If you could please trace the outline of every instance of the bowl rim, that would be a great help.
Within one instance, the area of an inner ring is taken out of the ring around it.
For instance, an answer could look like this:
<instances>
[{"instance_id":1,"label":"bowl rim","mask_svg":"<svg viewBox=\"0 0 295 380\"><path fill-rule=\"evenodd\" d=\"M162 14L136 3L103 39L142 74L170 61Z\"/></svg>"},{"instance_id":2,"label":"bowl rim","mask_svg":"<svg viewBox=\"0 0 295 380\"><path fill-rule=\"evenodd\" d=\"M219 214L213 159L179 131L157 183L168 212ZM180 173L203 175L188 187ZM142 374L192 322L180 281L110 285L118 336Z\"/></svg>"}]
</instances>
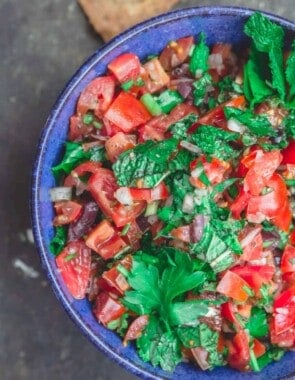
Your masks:
<instances>
[{"instance_id":1,"label":"bowl rim","mask_svg":"<svg viewBox=\"0 0 295 380\"><path fill-rule=\"evenodd\" d=\"M58 97L51 110L40 135L33 165L31 180L30 209L33 234L36 248L40 258L42 267L46 274L49 282L54 293L60 303L71 319L83 334L102 352L110 359L114 361L131 373L141 378L149 380L159 380L164 378L151 373L143 368L138 366L127 359L122 357L111 349L108 345L92 332L91 328L85 324L72 307L71 304L58 284L57 279L49 263L48 257L49 252L41 231L38 196L40 187L42 170L42 164L46 149L46 144L55 123L55 119L67 100L71 95L72 91L87 72L100 60L112 50L134 36L152 27L189 17L195 16L199 17L216 14L220 16L225 15L240 16L238 15L248 16L258 11L286 28L295 32L295 23L285 18L272 13L247 7L220 5L216 6L207 6L189 7L170 11L148 19L129 28L116 36L106 43L87 58L71 77Z\"/></svg>"}]
</instances>

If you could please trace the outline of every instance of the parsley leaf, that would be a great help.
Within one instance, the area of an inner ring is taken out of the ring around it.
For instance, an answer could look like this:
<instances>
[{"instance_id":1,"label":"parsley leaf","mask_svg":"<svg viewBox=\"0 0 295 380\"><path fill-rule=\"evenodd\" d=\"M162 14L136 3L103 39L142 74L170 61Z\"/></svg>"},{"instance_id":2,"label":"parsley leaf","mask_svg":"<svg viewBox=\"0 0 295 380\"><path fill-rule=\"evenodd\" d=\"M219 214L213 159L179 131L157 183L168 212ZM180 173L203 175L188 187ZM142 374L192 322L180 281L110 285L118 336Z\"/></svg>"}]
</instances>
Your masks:
<instances>
[{"instance_id":1,"label":"parsley leaf","mask_svg":"<svg viewBox=\"0 0 295 380\"><path fill-rule=\"evenodd\" d=\"M257 115L249 110L242 110L237 108L231 107L224 107L224 112L227 119L233 119L246 126L250 132L257 136L261 137L270 136L274 136L276 132L275 131L267 117L264 115Z\"/></svg>"},{"instance_id":2,"label":"parsley leaf","mask_svg":"<svg viewBox=\"0 0 295 380\"><path fill-rule=\"evenodd\" d=\"M249 331L250 335L256 338L263 337L267 335L269 329L268 328L267 314L265 310L261 308L257 307L253 307L251 311L251 315L246 325L246 327Z\"/></svg>"},{"instance_id":3,"label":"parsley leaf","mask_svg":"<svg viewBox=\"0 0 295 380\"><path fill-rule=\"evenodd\" d=\"M197 45L194 47L192 55L189 62L189 69L191 73L195 76L200 76L208 70L208 69L209 47L206 45L205 41L206 37L204 33L200 33L199 37L199 41Z\"/></svg>"},{"instance_id":4,"label":"parsley leaf","mask_svg":"<svg viewBox=\"0 0 295 380\"><path fill-rule=\"evenodd\" d=\"M283 356L285 352L285 350L281 348L277 347L271 347L270 349L266 351L266 353L258 358L257 357L257 362L259 369L260 370L261 370L269 364L273 362L274 361L280 361Z\"/></svg>"},{"instance_id":5,"label":"parsley leaf","mask_svg":"<svg viewBox=\"0 0 295 380\"><path fill-rule=\"evenodd\" d=\"M197 129L192 135L192 141L201 149L204 154L216 157L223 160L228 160L236 157L239 155L239 151L235 150L230 144L230 142L233 142L239 139L239 134L221 129L213 126L205 125L200 125Z\"/></svg>"},{"instance_id":6,"label":"parsley leaf","mask_svg":"<svg viewBox=\"0 0 295 380\"><path fill-rule=\"evenodd\" d=\"M180 302L175 303L171 306L170 315L171 325L193 325L199 323L197 319L198 318L207 314L208 310L208 302L201 300L190 300L192 301Z\"/></svg>"},{"instance_id":7,"label":"parsley leaf","mask_svg":"<svg viewBox=\"0 0 295 380\"><path fill-rule=\"evenodd\" d=\"M295 139L295 110L291 110L289 114L284 118L283 123L284 129L288 138L291 139Z\"/></svg>"},{"instance_id":8,"label":"parsley leaf","mask_svg":"<svg viewBox=\"0 0 295 380\"><path fill-rule=\"evenodd\" d=\"M288 83L290 87L289 94L292 99L295 95L295 40L292 45L292 50L287 60L286 65L286 78Z\"/></svg>"},{"instance_id":9,"label":"parsley leaf","mask_svg":"<svg viewBox=\"0 0 295 380\"><path fill-rule=\"evenodd\" d=\"M52 239L50 243L50 251L56 256L61 252L66 244L67 240L67 228L64 226L59 226L55 228L55 235Z\"/></svg>"},{"instance_id":10,"label":"parsley leaf","mask_svg":"<svg viewBox=\"0 0 295 380\"><path fill-rule=\"evenodd\" d=\"M282 27L274 23L267 17L256 11L249 19L245 25L244 30L247 35L252 38L254 44L257 50L260 52L268 54L269 61L272 77L272 86L278 93L281 100L284 100L286 95L284 74L283 65L283 54L282 50L284 34L284 31Z\"/></svg>"}]
</instances>

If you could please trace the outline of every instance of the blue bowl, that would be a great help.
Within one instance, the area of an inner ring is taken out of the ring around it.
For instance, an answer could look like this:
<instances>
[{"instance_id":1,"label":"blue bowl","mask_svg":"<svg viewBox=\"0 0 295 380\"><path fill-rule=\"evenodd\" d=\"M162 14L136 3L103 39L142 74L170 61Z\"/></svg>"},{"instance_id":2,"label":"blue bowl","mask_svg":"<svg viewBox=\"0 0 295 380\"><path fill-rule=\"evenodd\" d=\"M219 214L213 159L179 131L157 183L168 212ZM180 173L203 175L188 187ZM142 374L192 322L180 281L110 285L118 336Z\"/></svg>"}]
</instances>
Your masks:
<instances>
[{"instance_id":1,"label":"blue bowl","mask_svg":"<svg viewBox=\"0 0 295 380\"><path fill-rule=\"evenodd\" d=\"M188 35L197 36L199 32L204 31L207 35L209 45L218 42L230 42L238 48L248 47L249 42L243 32L243 26L248 17L254 12L250 9L231 7L200 7L174 11L151 19L132 28L115 38L91 56L74 75L60 96L52 110L42 134L38 147L37 157L33 171L33 180L31 197L33 228L35 240L42 262L50 283L57 297L69 315L84 334L93 342L95 346L126 369L143 379L153 379L218 380L222 379L233 380L275 380L295 374L295 354L289 353L279 362L270 365L259 374L249 373L241 373L229 368L219 368L209 372L203 372L195 366L185 363L178 366L173 374L168 373L143 362L137 355L133 345L124 348L118 336L98 323L91 311L91 304L86 300L78 301L72 298L68 292L55 265L55 261L49 250L49 243L54 233L52 225L53 209L49 197L49 189L56 184L50 168L57 163L61 157L63 145L66 139L69 118L74 112L78 97L83 88L95 77L104 74L109 62L117 56L125 52L134 52L142 59L151 54L160 52L169 41ZM286 31L286 41L287 47L295 37L295 25L285 19L268 14L271 19L281 25Z\"/></svg>"}]
</instances>

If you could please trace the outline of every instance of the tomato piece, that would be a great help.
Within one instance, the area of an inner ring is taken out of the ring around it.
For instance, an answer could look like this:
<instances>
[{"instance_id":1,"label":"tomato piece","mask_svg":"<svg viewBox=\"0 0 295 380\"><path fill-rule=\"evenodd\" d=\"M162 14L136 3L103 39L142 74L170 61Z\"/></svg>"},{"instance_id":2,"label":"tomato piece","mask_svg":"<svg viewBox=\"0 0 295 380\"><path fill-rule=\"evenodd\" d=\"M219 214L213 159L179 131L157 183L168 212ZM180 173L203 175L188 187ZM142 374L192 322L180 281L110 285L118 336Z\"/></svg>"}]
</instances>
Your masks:
<instances>
[{"instance_id":1,"label":"tomato piece","mask_svg":"<svg viewBox=\"0 0 295 380\"><path fill-rule=\"evenodd\" d=\"M137 100L134 96L126 92L121 92L108 109L105 114L105 118L109 120L123 131L127 133L133 130L140 125L145 123L152 118L151 116L141 102Z\"/></svg>"},{"instance_id":2,"label":"tomato piece","mask_svg":"<svg viewBox=\"0 0 295 380\"><path fill-rule=\"evenodd\" d=\"M175 41L171 41L164 49L159 56L159 60L165 70L169 71L173 68L178 66L184 62L188 57L190 51L193 45L194 41L193 36L181 38Z\"/></svg>"},{"instance_id":3,"label":"tomato piece","mask_svg":"<svg viewBox=\"0 0 295 380\"><path fill-rule=\"evenodd\" d=\"M56 258L56 264L62 277L64 283L72 296L77 299L83 299L85 296L90 276L91 268L91 250L87 247L83 241L75 241L69 243Z\"/></svg>"},{"instance_id":4,"label":"tomato piece","mask_svg":"<svg viewBox=\"0 0 295 380\"><path fill-rule=\"evenodd\" d=\"M123 275L118 271L116 267L114 267L106 271L102 274L102 277L107 283L110 287L116 290L119 295L124 295L125 291L129 289L129 285L127 281Z\"/></svg>"},{"instance_id":5,"label":"tomato piece","mask_svg":"<svg viewBox=\"0 0 295 380\"><path fill-rule=\"evenodd\" d=\"M82 211L82 205L74 201L57 201L59 202L55 202L54 206L56 213L57 214L53 220L53 224L54 226L58 226L68 224L76 220L80 215Z\"/></svg>"},{"instance_id":6,"label":"tomato piece","mask_svg":"<svg viewBox=\"0 0 295 380\"><path fill-rule=\"evenodd\" d=\"M263 189L268 183L273 174L280 164L282 159L282 156L279 150L272 150L274 151L264 153L262 150L258 150L255 157L254 161L252 165L249 169L245 177L244 184L244 190L251 193L253 195L259 195Z\"/></svg>"},{"instance_id":7,"label":"tomato piece","mask_svg":"<svg viewBox=\"0 0 295 380\"><path fill-rule=\"evenodd\" d=\"M250 360L249 338L248 335L245 330L239 330L232 340L232 345L229 345L229 353L228 362L231 367L240 370L245 370Z\"/></svg>"},{"instance_id":8,"label":"tomato piece","mask_svg":"<svg viewBox=\"0 0 295 380\"><path fill-rule=\"evenodd\" d=\"M122 304L116 299L109 294L105 292L102 292L97 296L93 310L94 314L99 321L105 326L110 322L115 320L121 317L126 311L126 310Z\"/></svg>"},{"instance_id":9,"label":"tomato piece","mask_svg":"<svg viewBox=\"0 0 295 380\"><path fill-rule=\"evenodd\" d=\"M244 96L241 96L234 98L214 108L204 115L199 118L198 122L199 124L204 125L212 125L226 129L227 123L227 122L223 109L225 107L230 107L241 108L245 106L246 102L246 101Z\"/></svg>"},{"instance_id":10,"label":"tomato piece","mask_svg":"<svg viewBox=\"0 0 295 380\"><path fill-rule=\"evenodd\" d=\"M251 315L252 305L250 304L240 304L242 305L237 305L237 310L238 314L247 319L249 319Z\"/></svg>"},{"instance_id":11,"label":"tomato piece","mask_svg":"<svg viewBox=\"0 0 295 380\"><path fill-rule=\"evenodd\" d=\"M148 189L144 188L129 188L130 194L133 200L136 201L143 201L152 202L156 200L164 200L168 198L169 194L168 188L167 187L164 182L161 182L160 184L153 188Z\"/></svg>"},{"instance_id":12,"label":"tomato piece","mask_svg":"<svg viewBox=\"0 0 295 380\"><path fill-rule=\"evenodd\" d=\"M108 68L115 76L118 80L119 82L123 83L128 81L137 79L140 73L140 67L141 67L139 59L135 54L131 53L125 53L112 60L111 62L108 66Z\"/></svg>"},{"instance_id":13,"label":"tomato piece","mask_svg":"<svg viewBox=\"0 0 295 380\"><path fill-rule=\"evenodd\" d=\"M125 151L133 148L136 144L136 136L134 135L127 135L122 132L118 132L113 136L106 141L105 146L108 157L110 161L115 162L119 155Z\"/></svg>"},{"instance_id":14,"label":"tomato piece","mask_svg":"<svg viewBox=\"0 0 295 380\"><path fill-rule=\"evenodd\" d=\"M239 302L244 302L248 299L249 295L244 289L249 287L248 283L242 278L237 274L233 272L228 270L219 282L217 287L217 291L222 294L227 295L225 296L230 297Z\"/></svg>"},{"instance_id":15,"label":"tomato piece","mask_svg":"<svg viewBox=\"0 0 295 380\"><path fill-rule=\"evenodd\" d=\"M284 286L285 284L287 288L292 286L295 285L295 272L286 272L288 273L284 273L282 276L284 282Z\"/></svg>"},{"instance_id":16,"label":"tomato piece","mask_svg":"<svg viewBox=\"0 0 295 380\"><path fill-rule=\"evenodd\" d=\"M158 58L153 58L144 64L143 67L147 75L147 79L145 85L149 93L153 93L158 91L164 87L167 86L170 81L170 78L165 71Z\"/></svg>"},{"instance_id":17,"label":"tomato piece","mask_svg":"<svg viewBox=\"0 0 295 380\"><path fill-rule=\"evenodd\" d=\"M239 236L239 240L242 248L243 249L243 253L240 257L241 260L248 261L260 259L263 251L263 241L261 233L261 227L259 226L257 227L247 227L243 230Z\"/></svg>"},{"instance_id":18,"label":"tomato piece","mask_svg":"<svg viewBox=\"0 0 295 380\"><path fill-rule=\"evenodd\" d=\"M291 246L292 245L287 245L284 250L281 261L281 269L282 273L295 272L295 247Z\"/></svg>"},{"instance_id":19,"label":"tomato piece","mask_svg":"<svg viewBox=\"0 0 295 380\"><path fill-rule=\"evenodd\" d=\"M295 287L294 285L277 296L274 302L274 326L276 334L280 334L295 326Z\"/></svg>"},{"instance_id":20,"label":"tomato piece","mask_svg":"<svg viewBox=\"0 0 295 380\"><path fill-rule=\"evenodd\" d=\"M83 115L89 111L94 111L96 116L101 117L103 113L107 110L111 103L113 99L115 91L115 81L113 77L109 76L105 76L96 78L89 83L83 90L78 100L77 107L77 111L78 115Z\"/></svg>"},{"instance_id":21,"label":"tomato piece","mask_svg":"<svg viewBox=\"0 0 295 380\"><path fill-rule=\"evenodd\" d=\"M219 64L211 69L210 71L211 75L214 70L217 74L216 81L219 81L220 77L223 77L232 73L237 60L233 52L232 51L232 45L227 43L216 43L212 48L211 52L211 56L218 55L220 55L222 59L222 63L220 66Z\"/></svg>"},{"instance_id":22,"label":"tomato piece","mask_svg":"<svg viewBox=\"0 0 295 380\"><path fill-rule=\"evenodd\" d=\"M79 165L73 170L71 172L65 179L64 182L64 186L76 186L80 185L82 181L78 178L88 173L94 174L95 173L100 169L102 165L100 162L88 161ZM87 187L86 184L85 187Z\"/></svg>"},{"instance_id":23,"label":"tomato piece","mask_svg":"<svg viewBox=\"0 0 295 380\"><path fill-rule=\"evenodd\" d=\"M147 325L149 321L149 316L147 315L142 315L138 317L130 324L123 341L123 344L126 345L128 341L137 339L138 338L139 338Z\"/></svg>"},{"instance_id":24,"label":"tomato piece","mask_svg":"<svg viewBox=\"0 0 295 380\"><path fill-rule=\"evenodd\" d=\"M234 324L237 329L239 329L241 328L240 321L239 323L235 315L236 311L237 313L237 309L236 305L229 301L221 305L221 314L222 318L223 318Z\"/></svg>"},{"instance_id":25,"label":"tomato piece","mask_svg":"<svg viewBox=\"0 0 295 380\"><path fill-rule=\"evenodd\" d=\"M291 222L291 213L286 184L280 175L276 173L274 173L270 180L267 182L267 186L273 190L265 195L257 196L253 196L249 199L246 216L249 221L255 223L260 223L266 219L270 219L276 225L280 228L283 227L285 231L289 230Z\"/></svg>"},{"instance_id":26,"label":"tomato piece","mask_svg":"<svg viewBox=\"0 0 295 380\"><path fill-rule=\"evenodd\" d=\"M186 243L190 243L191 241L191 226L189 225L184 225L186 226L181 226L173 229L171 232L171 236L176 239L177 239Z\"/></svg>"},{"instance_id":27,"label":"tomato piece","mask_svg":"<svg viewBox=\"0 0 295 380\"><path fill-rule=\"evenodd\" d=\"M242 187L241 189L240 187L238 196L236 197L230 206L230 208L233 218L238 219L240 219L241 216L240 215L246 208L251 196L247 191L246 193Z\"/></svg>"},{"instance_id":28,"label":"tomato piece","mask_svg":"<svg viewBox=\"0 0 295 380\"><path fill-rule=\"evenodd\" d=\"M82 140L82 139L93 131L93 126L84 124L81 115L75 115L70 117L70 127L68 137L70 141L78 141Z\"/></svg>"},{"instance_id":29,"label":"tomato piece","mask_svg":"<svg viewBox=\"0 0 295 380\"><path fill-rule=\"evenodd\" d=\"M269 322L270 334L271 343L280 346L278 347L287 348L294 347L295 343L295 328L293 327L279 334L276 333L275 328L274 318L271 318Z\"/></svg>"},{"instance_id":30,"label":"tomato piece","mask_svg":"<svg viewBox=\"0 0 295 380\"><path fill-rule=\"evenodd\" d=\"M90 248L99 254L103 259L107 260L113 257L126 247L127 245L123 239L119 235L118 231L113 227L109 221L104 220L96 226L88 235L85 244Z\"/></svg>"},{"instance_id":31,"label":"tomato piece","mask_svg":"<svg viewBox=\"0 0 295 380\"><path fill-rule=\"evenodd\" d=\"M145 202L141 202L135 203L129 206L125 206L118 203L114 197L114 193L118 188L114 175L112 171L104 168L101 168L99 171L91 176L88 182L88 188L94 199L104 214L108 217L112 219L117 227L122 227L128 223L133 221L141 214L145 207Z\"/></svg>"},{"instance_id":32,"label":"tomato piece","mask_svg":"<svg viewBox=\"0 0 295 380\"><path fill-rule=\"evenodd\" d=\"M295 140L292 140L286 148L281 151L283 158L282 163L283 165L290 164L295 164Z\"/></svg>"},{"instance_id":33,"label":"tomato piece","mask_svg":"<svg viewBox=\"0 0 295 380\"><path fill-rule=\"evenodd\" d=\"M254 290L256 294L260 291L262 285L269 283L272 279L274 275L275 269L273 266L267 265L246 265L242 266L238 265L230 269L233 272L243 279L247 284L249 286Z\"/></svg>"},{"instance_id":34,"label":"tomato piece","mask_svg":"<svg viewBox=\"0 0 295 380\"><path fill-rule=\"evenodd\" d=\"M205 156L201 156L193 161L190 165L190 169L192 170L192 176L194 180L197 177L194 177L193 172L194 169L197 168L200 163L202 164L204 171L207 177L211 184L212 185L218 184L224 180L226 175L229 171L230 167L230 165L227 161L220 160L214 157L212 159L210 162L207 161ZM199 187L203 187L205 186L196 186ZM199 184L195 182L196 184L197 185ZM200 183L204 185L202 182Z\"/></svg>"},{"instance_id":35,"label":"tomato piece","mask_svg":"<svg viewBox=\"0 0 295 380\"><path fill-rule=\"evenodd\" d=\"M261 356L266 352L266 348L264 344L259 341L258 339L254 338L253 345L253 351L256 357L257 358Z\"/></svg>"},{"instance_id":36,"label":"tomato piece","mask_svg":"<svg viewBox=\"0 0 295 380\"><path fill-rule=\"evenodd\" d=\"M290 244L295 245L295 229L293 229L289 236L289 238Z\"/></svg>"},{"instance_id":37,"label":"tomato piece","mask_svg":"<svg viewBox=\"0 0 295 380\"><path fill-rule=\"evenodd\" d=\"M130 226L127 232L126 236L122 236L122 239L126 241L129 246L135 251L140 249L140 240L143 234L143 233L136 222L137 221L134 221L130 223Z\"/></svg>"}]
</instances>

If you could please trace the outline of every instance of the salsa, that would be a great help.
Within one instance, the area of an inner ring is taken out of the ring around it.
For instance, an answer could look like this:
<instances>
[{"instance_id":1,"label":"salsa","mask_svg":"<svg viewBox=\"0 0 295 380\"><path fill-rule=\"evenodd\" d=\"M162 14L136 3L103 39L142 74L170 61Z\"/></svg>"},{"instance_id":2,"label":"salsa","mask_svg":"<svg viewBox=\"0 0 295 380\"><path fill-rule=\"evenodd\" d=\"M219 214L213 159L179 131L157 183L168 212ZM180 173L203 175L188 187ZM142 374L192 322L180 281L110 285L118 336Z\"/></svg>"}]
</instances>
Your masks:
<instances>
[{"instance_id":1,"label":"salsa","mask_svg":"<svg viewBox=\"0 0 295 380\"><path fill-rule=\"evenodd\" d=\"M88 298L97 321L122 336L124 345L135 343L140 358L171 372L183 360L194 362L203 370L226 365L242 371L259 371L274 360L279 360L287 350L295 348L295 243L294 214L295 174L295 43L288 52L283 51L285 31L260 13L254 13L245 24L244 30L251 40L250 49L237 51L229 44L223 43L207 46L205 33L169 42L160 54L149 56L142 62L132 51L122 54L109 63L107 73L91 81L80 94L75 113L69 120L69 132L62 160L52 169L58 184L51 192L55 215L53 222L55 233L50 246L62 278L72 296L77 299Z\"/></svg>"}]
</instances>

